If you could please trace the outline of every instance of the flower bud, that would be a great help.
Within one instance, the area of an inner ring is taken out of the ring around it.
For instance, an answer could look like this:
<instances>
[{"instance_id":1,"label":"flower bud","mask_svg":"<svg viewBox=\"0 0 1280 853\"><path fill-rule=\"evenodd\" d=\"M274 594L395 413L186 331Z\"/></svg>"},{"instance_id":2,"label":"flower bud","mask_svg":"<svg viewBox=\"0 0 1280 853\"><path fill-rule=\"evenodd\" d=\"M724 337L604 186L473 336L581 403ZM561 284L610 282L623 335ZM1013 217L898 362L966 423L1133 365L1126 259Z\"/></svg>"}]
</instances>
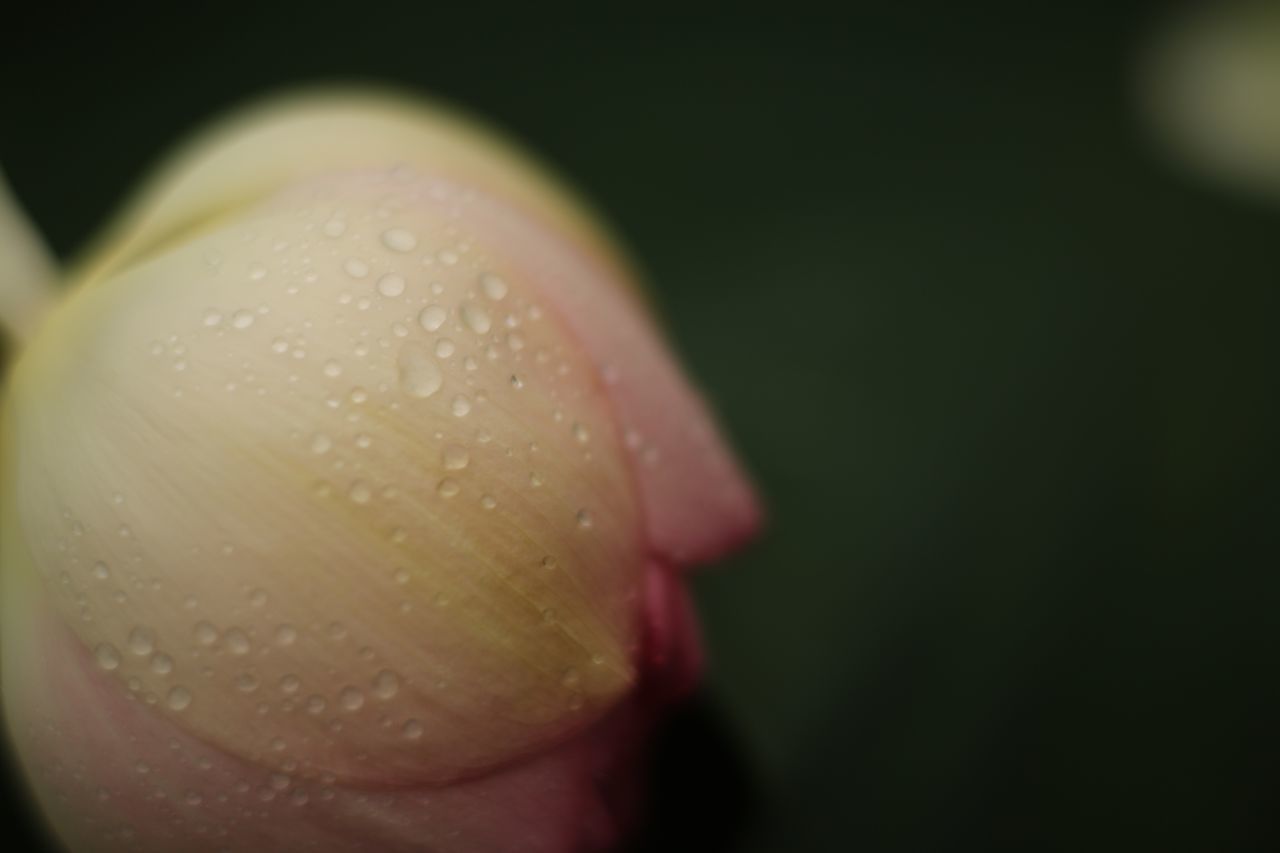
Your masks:
<instances>
[{"instance_id":1,"label":"flower bud","mask_svg":"<svg viewBox=\"0 0 1280 853\"><path fill-rule=\"evenodd\" d=\"M332 801L326 817L289 842L319 849L360 849L352 835L394 850L407 826L419 849L509 849L504 832L544 839L536 849L573 850L593 824L588 770L653 666L693 660L678 564L714 555L756 523L750 491L645 319L625 266L583 212L520 157L457 119L387 101L340 100L274 105L189 150L135 206L25 350L11 378L7 413L3 556L6 584L5 698L20 750L59 832L84 849L278 849L299 808ZM352 791L393 791L378 809ZM72 752L84 766L64 774Z\"/></svg>"}]
</instances>

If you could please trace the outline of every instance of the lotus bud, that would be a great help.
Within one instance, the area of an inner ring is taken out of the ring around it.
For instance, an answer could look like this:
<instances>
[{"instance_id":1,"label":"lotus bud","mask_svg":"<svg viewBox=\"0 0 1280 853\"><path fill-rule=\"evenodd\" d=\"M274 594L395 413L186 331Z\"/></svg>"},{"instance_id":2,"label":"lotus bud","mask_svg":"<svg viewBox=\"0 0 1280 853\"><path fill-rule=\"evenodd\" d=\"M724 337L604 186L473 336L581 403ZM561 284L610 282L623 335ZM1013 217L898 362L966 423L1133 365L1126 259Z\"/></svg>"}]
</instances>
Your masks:
<instances>
[{"instance_id":1,"label":"lotus bud","mask_svg":"<svg viewBox=\"0 0 1280 853\"><path fill-rule=\"evenodd\" d=\"M600 792L622 788L653 719L697 678L698 647L681 571L718 555L751 532L759 516L750 488L655 330L631 270L588 212L512 147L441 108L365 93L274 101L213 130L180 153L125 212L38 323L35 297L7 314L27 339L9 378L5 424L3 514L3 691L7 720L22 765L54 832L72 851L565 851L606 848L618 839L623 805Z\"/></svg>"}]
</instances>

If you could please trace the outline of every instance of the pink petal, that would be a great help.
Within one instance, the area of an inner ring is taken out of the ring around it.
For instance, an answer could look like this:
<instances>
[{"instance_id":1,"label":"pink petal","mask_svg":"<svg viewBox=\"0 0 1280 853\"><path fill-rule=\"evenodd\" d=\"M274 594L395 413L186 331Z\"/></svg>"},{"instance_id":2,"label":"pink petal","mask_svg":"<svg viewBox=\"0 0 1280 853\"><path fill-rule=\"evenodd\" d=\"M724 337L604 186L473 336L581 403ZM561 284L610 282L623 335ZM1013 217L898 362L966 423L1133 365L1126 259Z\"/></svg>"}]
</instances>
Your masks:
<instances>
[{"instance_id":1,"label":"pink petal","mask_svg":"<svg viewBox=\"0 0 1280 853\"><path fill-rule=\"evenodd\" d=\"M704 401L687 381L641 300L618 276L626 274L604 256L545 227L532 213L482 195L475 199L478 217L485 218L514 256L526 259L522 267L596 365L598 377L613 407L631 462L644 510L648 544L654 556L683 567L712 560L748 538L761 523L762 511L751 484L731 452Z\"/></svg>"}]
</instances>

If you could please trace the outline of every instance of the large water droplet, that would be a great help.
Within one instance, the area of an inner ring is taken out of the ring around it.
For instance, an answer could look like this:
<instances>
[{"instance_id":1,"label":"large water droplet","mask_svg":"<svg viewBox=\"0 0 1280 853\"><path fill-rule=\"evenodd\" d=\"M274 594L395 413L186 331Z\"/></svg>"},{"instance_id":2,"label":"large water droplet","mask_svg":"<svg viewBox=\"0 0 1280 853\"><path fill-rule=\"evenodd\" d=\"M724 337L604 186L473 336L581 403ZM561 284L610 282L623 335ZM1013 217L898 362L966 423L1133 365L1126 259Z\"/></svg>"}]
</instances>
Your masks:
<instances>
[{"instance_id":1,"label":"large water droplet","mask_svg":"<svg viewBox=\"0 0 1280 853\"><path fill-rule=\"evenodd\" d=\"M121 662L120 654L114 646L105 643L97 646L94 650L94 656L97 663L104 671L112 671L118 668Z\"/></svg>"},{"instance_id":2,"label":"large water droplet","mask_svg":"<svg viewBox=\"0 0 1280 853\"><path fill-rule=\"evenodd\" d=\"M362 279L366 277L370 271L367 263L357 258L350 258L344 262L343 268L346 273L353 278Z\"/></svg>"},{"instance_id":3,"label":"large water droplet","mask_svg":"<svg viewBox=\"0 0 1280 853\"><path fill-rule=\"evenodd\" d=\"M172 710L177 711L181 711L185 709L191 704L192 696L190 692L185 688L179 685L170 689L166 697L166 704Z\"/></svg>"},{"instance_id":4,"label":"large water droplet","mask_svg":"<svg viewBox=\"0 0 1280 853\"><path fill-rule=\"evenodd\" d=\"M148 629L141 626L134 627L128 637L128 647L130 652L139 656L143 656L151 654L154 650L154 634Z\"/></svg>"},{"instance_id":5,"label":"large water droplet","mask_svg":"<svg viewBox=\"0 0 1280 853\"><path fill-rule=\"evenodd\" d=\"M218 641L218 631L212 624L206 621L200 621L194 627L193 635L197 643L202 646L211 646Z\"/></svg>"},{"instance_id":6,"label":"large water droplet","mask_svg":"<svg viewBox=\"0 0 1280 853\"><path fill-rule=\"evenodd\" d=\"M437 331L443 325L447 318L447 313L445 309L438 305L428 305L418 314L418 321L424 330L431 332Z\"/></svg>"},{"instance_id":7,"label":"large water droplet","mask_svg":"<svg viewBox=\"0 0 1280 853\"><path fill-rule=\"evenodd\" d=\"M408 343L401 347L397 360L401 388L408 394L414 397L423 398L429 397L438 391L443 383L443 377L439 366L423 347L414 343Z\"/></svg>"},{"instance_id":8,"label":"large water droplet","mask_svg":"<svg viewBox=\"0 0 1280 853\"><path fill-rule=\"evenodd\" d=\"M410 252L417 246L417 239L415 235L405 229L394 228L383 231L382 242L388 249L398 252Z\"/></svg>"},{"instance_id":9,"label":"large water droplet","mask_svg":"<svg viewBox=\"0 0 1280 853\"><path fill-rule=\"evenodd\" d=\"M485 334L491 329L491 320L486 310L478 304L469 302L463 304L460 311L463 322L474 332L478 334Z\"/></svg>"},{"instance_id":10,"label":"large water droplet","mask_svg":"<svg viewBox=\"0 0 1280 853\"><path fill-rule=\"evenodd\" d=\"M373 681L373 692L379 699L388 700L392 698L397 694L400 684L399 676L394 672L390 670L381 670L375 677Z\"/></svg>"},{"instance_id":11,"label":"large water droplet","mask_svg":"<svg viewBox=\"0 0 1280 853\"><path fill-rule=\"evenodd\" d=\"M406 285L405 279L401 276L393 273L388 273L380 278L377 285L378 292L383 296L391 298L399 296L404 292Z\"/></svg>"},{"instance_id":12,"label":"large water droplet","mask_svg":"<svg viewBox=\"0 0 1280 853\"><path fill-rule=\"evenodd\" d=\"M339 693L339 700L340 704L345 710L354 712L360 709L364 704L364 696L362 692L354 687L346 687Z\"/></svg>"},{"instance_id":13,"label":"large water droplet","mask_svg":"<svg viewBox=\"0 0 1280 853\"><path fill-rule=\"evenodd\" d=\"M495 301L503 299L508 294L508 285L502 278L495 274L491 273L486 273L480 276L480 284L483 291L488 298Z\"/></svg>"},{"instance_id":14,"label":"large water droplet","mask_svg":"<svg viewBox=\"0 0 1280 853\"><path fill-rule=\"evenodd\" d=\"M227 648L233 655L243 655L248 653L251 648L251 643L248 637L243 630L233 627L225 633L224 638Z\"/></svg>"},{"instance_id":15,"label":"large water droplet","mask_svg":"<svg viewBox=\"0 0 1280 853\"><path fill-rule=\"evenodd\" d=\"M462 470L469 464L469 454L466 448L456 444L446 445L442 452L442 463L445 469L450 470Z\"/></svg>"}]
</instances>

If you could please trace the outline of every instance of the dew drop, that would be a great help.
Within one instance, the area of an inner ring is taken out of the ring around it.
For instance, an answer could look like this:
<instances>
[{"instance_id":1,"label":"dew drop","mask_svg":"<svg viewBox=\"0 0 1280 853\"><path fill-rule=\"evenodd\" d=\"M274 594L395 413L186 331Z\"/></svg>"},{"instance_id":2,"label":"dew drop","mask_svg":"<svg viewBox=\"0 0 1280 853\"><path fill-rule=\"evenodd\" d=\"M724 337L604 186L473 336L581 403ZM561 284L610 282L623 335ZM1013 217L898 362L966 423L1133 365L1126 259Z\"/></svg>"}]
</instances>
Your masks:
<instances>
[{"instance_id":1,"label":"dew drop","mask_svg":"<svg viewBox=\"0 0 1280 853\"><path fill-rule=\"evenodd\" d=\"M398 692L400 684L399 676L391 670L381 670L373 680L373 692L379 699L388 700L394 697Z\"/></svg>"},{"instance_id":2,"label":"dew drop","mask_svg":"<svg viewBox=\"0 0 1280 853\"><path fill-rule=\"evenodd\" d=\"M255 318L252 312L242 309L234 313L232 317L232 323L233 327L239 330L243 330L252 326Z\"/></svg>"},{"instance_id":3,"label":"dew drop","mask_svg":"<svg viewBox=\"0 0 1280 853\"><path fill-rule=\"evenodd\" d=\"M417 247L417 239L415 235L404 229L394 228L383 231L382 242L388 249L398 252L408 252Z\"/></svg>"},{"instance_id":4,"label":"dew drop","mask_svg":"<svg viewBox=\"0 0 1280 853\"><path fill-rule=\"evenodd\" d=\"M455 352L456 348L453 342L445 337L436 342L435 352L437 357L446 359L452 356Z\"/></svg>"},{"instance_id":5,"label":"dew drop","mask_svg":"<svg viewBox=\"0 0 1280 853\"><path fill-rule=\"evenodd\" d=\"M508 286L504 279L493 273L486 273L480 276L480 285L485 295L490 299L496 301L503 299L508 294Z\"/></svg>"},{"instance_id":6,"label":"dew drop","mask_svg":"<svg viewBox=\"0 0 1280 853\"><path fill-rule=\"evenodd\" d=\"M333 217L326 222L322 230L327 236L334 237L339 237L346 231L346 221L337 217Z\"/></svg>"},{"instance_id":7,"label":"dew drop","mask_svg":"<svg viewBox=\"0 0 1280 853\"><path fill-rule=\"evenodd\" d=\"M469 454L465 447L454 444L446 446L443 450L442 455L442 464L446 470L461 470L466 468L469 462Z\"/></svg>"},{"instance_id":8,"label":"dew drop","mask_svg":"<svg viewBox=\"0 0 1280 853\"><path fill-rule=\"evenodd\" d=\"M276 629L274 637L277 644L281 646L290 646L297 640L298 632L294 627L288 624L281 624Z\"/></svg>"},{"instance_id":9,"label":"dew drop","mask_svg":"<svg viewBox=\"0 0 1280 853\"><path fill-rule=\"evenodd\" d=\"M200 621L194 627L194 638L199 645L207 647L212 645L218 641L218 631L212 624L206 621Z\"/></svg>"},{"instance_id":10,"label":"dew drop","mask_svg":"<svg viewBox=\"0 0 1280 853\"><path fill-rule=\"evenodd\" d=\"M365 278L369 272L369 268L367 263L357 258L350 258L344 262L343 270L352 278L361 279Z\"/></svg>"},{"instance_id":11,"label":"dew drop","mask_svg":"<svg viewBox=\"0 0 1280 853\"><path fill-rule=\"evenodd\" d=\"M406 285L405 279L401 276L393 273L389 273L382 276L377 283L377 290L383 296L391 298L399 296L404 292Z\"/></svg>"},{"instance_id":12,"label":"dew drop","mask_svg":"<svg viewBox=\"0 0 1280 853\"><path fill-rule=\"evenodd\" d=\"M300 689L301 683L300 679L295 674L287 674L281 678L279 685L282 692L286 694L294 694Z\"/></svg>"},{"instance_id":13,"label":"dew drop","mask_svg":"<svg viewBox=\"0 0 1280 853\"><path fill-rule=\"evenodd\" d=\"M364 704L364 696L361 691L354 687L346 687L339 693L339 701L343 709L353 712L359 710Z\"/></svg>"},{"instance_id":14,"label":"dew drop","mask_svg":"<svg viewBox=\"0 0 1280 853\"><path fill-rule=\"evenodd\" d=\"M437 392L443 384L443 378L440 368L422 347L413 343L408 343L401 347L397 360L400 384L405 393L418 398L427 398Z\"/></svg>"},{"instance_id":15,"label":"dew drop","mask_svg":"<svg viewBox=\"0 0 1280 853\"><path fill-rule=\"evenodd\" d=\"M457 417L465 417L471 410L471 404L467 397L463 395L458 395L453 400L451 404L451 411Z\"/></svg>"},{"instance_id":16,"label":"dew drop","mask_svg":"<svg viewBox=\"0 0 1280 853\"><path fill-rule=\"evenodd\" d=\"M590 441L590 434L586 427L580 423L575 422L572 427L572 433L575 440L584 445Z\"/></svg>"},{"instance_id":17,"label":"dew drop","mask_svg":"<svg viewBox=\"0 0 1280 853\"><path fill-rule=\"evenodd\" d=\"M222 314L215 309L206 309L202 319L203 325L207 327L217 327L222 321Z\"/></svg>"},{"instance_id":18,"label":"dew drop","mask_svg":"<svg viewBox=\"0 0 1280 853\"><path fill-rule=\"evenodd\" d=\"M106 671L112 671L118 668L121 662L120 654L114 646L105 643L97 646L94 650L95 659L99 667Z\"/></svg>"},{"instance_id":19,"label":"dew drop","mask_svg":"<svg viewBox=\"0 0 1280 853\"><path fill-rule=\"evenodd\" d=\"M159 675L167 675L173 671L173 661L171 657L163 653L156 653L152 658L150 662L150 667L153 672Z\"/></svg>"},{"instance_id":20,"label":"dew drop","mask_svg":"<svg viewBox=\"0 0 1280 853\"><path fill-rule=\"evenodd\" d=\"M445 309L438 305L428 305L418 314L418 321L424 330L431 332L437 331L443 325L447 318L447 313Z\"/></svg>"},{"instance_id":21,"label":"dew drop","mask_svg":"<svg viewBox=\"0 0 1280 853\"><path fill-rule=\"evenodd\" d=\"M486 494L481 497L480 502L481 506L486 510L491 510L497 507L497 500L491 495Z\"/></svg>"},{"instance_id":22,"label":"dew drop","mask_svg":"<svg viewBox=\"0 0 1280 853\"><path fill-rule=\"evenodd\" d=\"M472 331L478 334L485 334L491 329L491 321L489 315L482 306L472 303L464 303L460 310L462 320Z\"/></svg>"},{"instance_id":23,"label":"dew drop","mask_svg":"<svg viewBox=\"0 0 1280 853\"><path fill-rule=\"evenodd\" d=\"M267 603L268 597L267 593L262 588L256 588L250 591L248 598L250 605L256 608L261 608Z\"/></svg>"},{"instance_id":24,"label":"dew drop","mask_svg":"<svg viewBox=\"0 0 1280 853\"><path fill-rule=\"evenodd\" d=\"M404 723L402 730L402 734L405 739L415 741L421 739L424 733L424 728L422 723L415 719L410 719Z\"/></svg>"},{"instance_id":25,"label":"dew drop","mask_svg":"<svg viewBox=\"0 0 1280 853\"><path fill-rule=\"evenodd\" d=\"M330 360L326 361L323 367L323 372L325 376L332 378L339 377L342 373L342 368L339 362L331 358Z\"/></svg>"},{"instance_id":26,"label":"dew drop","mask_svg":"<svg viewBox=\"0 0 1280 853\"><path fill-rule=\"evenodd\" d=\"M394 572L393 577L396 583L403 585L408 583L410 579L410 574L408 570L404 568L399 568Z\"/></svg>"},{"instance_id":27,"label":"dew drop","mask_svg":"<svg viewBox=\"0 0 1280 853\"><path fill-rule=\"evenodd\" d=\"M258 689L260 682L257 676L250 672L242 672L237 677L235 682L237 689L244 693L250 693L254 692Z\"/></svg>"},{"instance_id":28,"label":"dew drop","mask_svg":"<svg viewBox=\"0 0 1280 853\"><path fill-rule=\"evenodd\" d=\"M450 498L456 496L460 490L460 486L457 482L451 478L443 478L437 486L437 491L439 495L446 498Z\"/></svg>"},{"instance_id":29,"label":"dew drop","mask_svg":"<svg viewBox=\"0 0 1280 853\"><path fill-rule=\"evenodd\" d=\"M224 640L229 651L235 655L245 655L250 651L251 647L250 640L243 630L236 628L231 628L224 634Z\"/></svg>"},{"instance_id":30,"label":"dew drop","mask_svg":"<svg viewBox=\"0 0 1280 853\"><path fill-rule=\"evenodd\" d=\"M110 570L107 564L102 561L98 561L93 565L92 573L95 578L101 580L107 580L110 576Z\"/></svg>"},{"instance_id":31,"label":"dew drop","mask_svg":"<svg viewBox=\"0 0 1280 853\"><path fill-rule=\"evenodd\" d=\"M579 528L584 529L590 529L593 525L593 519L590 513L586 509L581 509L576 514L576 522Z\"/></svg>"},{"instance_id":32,"label":"dew drop","mask_svg":"<svg viewBox=\"0 0 1280 853\"><path fill-rule=\"evenodd\" d=\"M349 499L354 503L361 505L368 504L372 497L372 492L368 485L362 481L357 480L351 486L348 492Z\"/></svg>"},{"instance_id":33,"label":"dew drop","mask_svg":"<svg viewBox=\"0 0 1280 853\"><path fill-rule=\"evenodd\" d=\"M141 626L134 627L128 637L128 645L129 651L135 655L142 656L151 654L154 650L154 634L148 629Z\"/></svg>"},{"instance_id":34,"label":"dew drop","mask_svg":"<svg viewBox=\"0 0 1280 853\"><path fill-rule=\"evenodd\" d=\"M312 695L307 699L306 706L306 710L309 714L316 715L322 714L327 709L327 702L322 696L316 695Z\"/></svg>"},{"instance_id":35,"label":"dew drop","mask_svg":"<svg viewBox=\"0 0 1280 853\"><path fill-rule=\"evenodd\" d=\"M166 703L169 708L174 711L181 711L187 708L191 704L192 698L190 691L180 685L172 688L168 691L166 698Z\"/></svg>"}]
</instances>

